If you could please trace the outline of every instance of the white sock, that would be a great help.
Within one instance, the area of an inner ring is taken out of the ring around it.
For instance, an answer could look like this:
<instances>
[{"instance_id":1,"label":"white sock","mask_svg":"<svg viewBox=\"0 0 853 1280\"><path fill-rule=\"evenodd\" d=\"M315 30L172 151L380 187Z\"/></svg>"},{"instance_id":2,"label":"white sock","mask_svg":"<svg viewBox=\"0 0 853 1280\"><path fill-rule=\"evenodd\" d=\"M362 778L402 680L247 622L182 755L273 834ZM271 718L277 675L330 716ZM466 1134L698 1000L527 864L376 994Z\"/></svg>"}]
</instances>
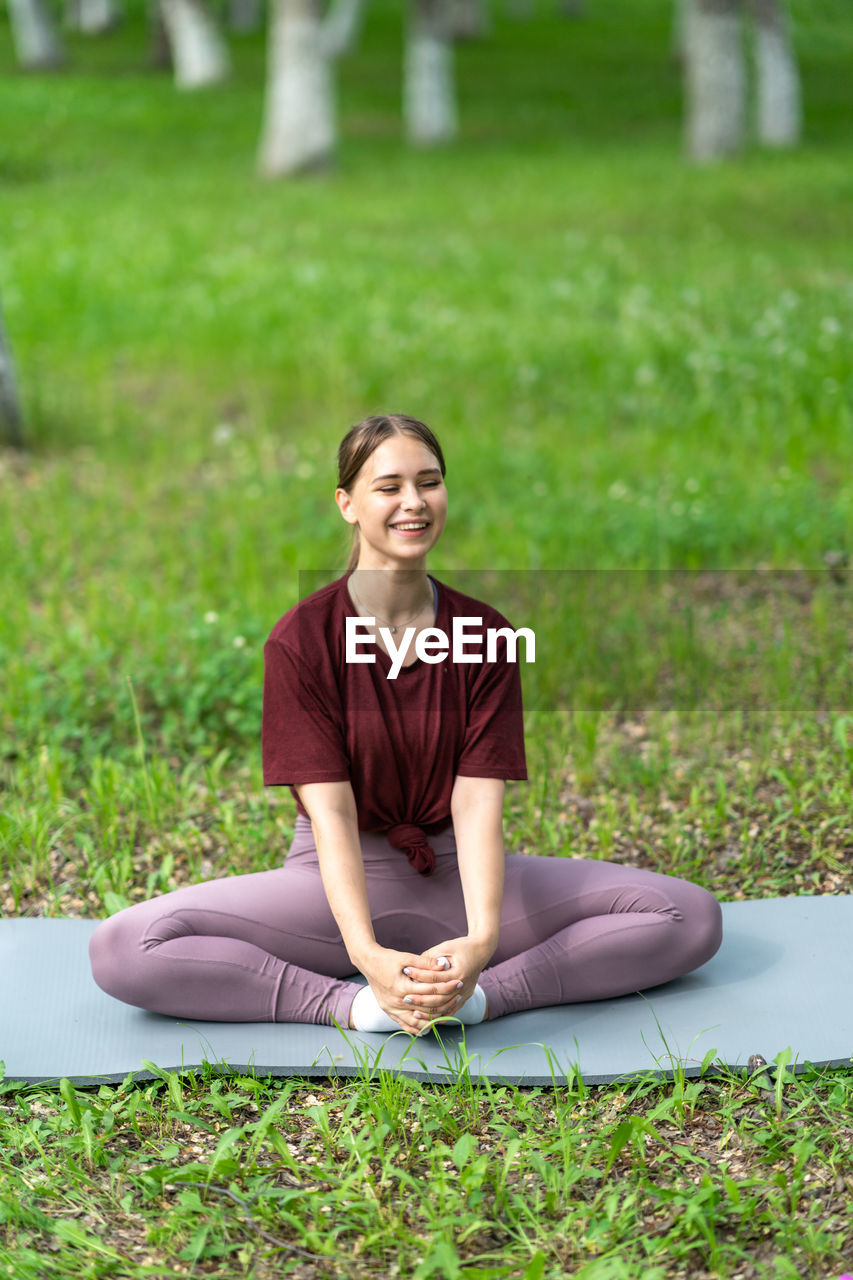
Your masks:
<instances>
[{"instance_id":1,"label":"white sock","mask_svg":"<svg viewBox=\"0 0 853 1280\"><path fill-rule=\"evenodd\" d=\"M459 1018L466 1026L480 1023L484 1020L486 1009L486 994L478 983L471 997L459 1009L455 1010L451 1016Z\"/></svg>"},{"instance_id":2,"label":"white sock","mask_svg":"<svg viewBox=\"0 0 853 1280\"><path fill-rule=\"evenodd\" d=\"M389 1032L401 1029L379 1005L369 985L365 985L358 991L351 1008L351 1013L354 1029L365 1032ZM486 994L478 983L471 997L459 1008L454 1011L448 1016L459 1019L465 1026L481 1023L484 1019L486 1008ZM427 1013L427 1009L422 1009L422 1013Z\"/></svg>"},{"instance_id":3,"label":"white sock","mask_svg":"<svg viewBox=\"0 0 853 1280\"><path fill-rule=\"evenodd\" d=\"M365 1032L380 1032L401 1030L400 1026L380 1007L376 998L369 985L365 985L358 991L351 1008L351 1015L354 1025L354 1029Z\"/></svg>"}]
</instances>

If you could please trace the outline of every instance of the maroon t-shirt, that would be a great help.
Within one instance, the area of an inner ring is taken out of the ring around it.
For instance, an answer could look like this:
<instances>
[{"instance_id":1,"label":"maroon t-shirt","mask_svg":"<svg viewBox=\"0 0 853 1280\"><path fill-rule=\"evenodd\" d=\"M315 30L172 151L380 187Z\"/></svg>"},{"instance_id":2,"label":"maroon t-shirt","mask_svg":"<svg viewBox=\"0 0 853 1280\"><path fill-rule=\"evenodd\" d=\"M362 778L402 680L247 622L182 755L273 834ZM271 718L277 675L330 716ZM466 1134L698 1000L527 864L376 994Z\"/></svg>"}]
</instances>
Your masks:
<instances>
[{"instance_id":1,"label":"maroon t-shirt","mask_svg":"<svg viewBox=\"0 0 853 1280\"><path fill-rule=\"evenodd\" d=\"M493 608L432 579L438 591L435 625L447 635L450 648L441 662L427 663L418 658L388 679L393 662L377 644L362 643L357 651L375 655L374 664L345 661L345 617L359 617L345 586L350 572L299 602L278 621L266 642L262 732L264 785L293 785L316 782L351 781L361 831L386 832L392 844L406 853L413 866L427 876L434 868L434 855L426 839L451 823L450 798L455 776L527 780L519 662L508 662L506 638L497 637L497 661L486 662L485 634L488 628L510 627L506 619ZM454 616L482 618L482 624L466 624L466 632L483 636L482 645L468 638L466 653L483 655L482 663L453 662L452 652ZM524 657L524 640L519 640L517 658ZM393 640L400 644L404 629L400 628ZM298 811L306 812L296 796Z\"/></svg>"}]
</instances>

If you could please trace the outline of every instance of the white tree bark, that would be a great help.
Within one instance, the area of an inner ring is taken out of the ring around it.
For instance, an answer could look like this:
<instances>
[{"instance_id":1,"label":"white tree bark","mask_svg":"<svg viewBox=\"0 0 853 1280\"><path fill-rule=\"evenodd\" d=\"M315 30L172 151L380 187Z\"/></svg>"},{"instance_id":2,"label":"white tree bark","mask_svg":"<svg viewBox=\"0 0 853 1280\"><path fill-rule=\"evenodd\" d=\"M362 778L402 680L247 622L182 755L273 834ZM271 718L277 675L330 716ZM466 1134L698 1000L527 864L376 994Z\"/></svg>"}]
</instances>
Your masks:
<instances>
[{"instance_id":1,"label":"white tree bark","mask_svg":"<svg viewBox=\"0 0 853 1280\"><path fill-rule=\"evenodd\" d=\"M100 34L115 27L120 19L119 9L114 0L67 0L64 19L66 27L92 35Z\"/></svg>"},{"instance_id":2,"label":"white tree bark","mask_svg":"<svg viewBox=\"0 0 853 1280\"><path fill-rule=\"evenodd\" d=\"M800 141L802 129L802 97L799 73L791 39L788 19L780 0L751 0L755 22L755 50L757 81L756 91L757 131L759 141L767 146L784 147L796 145Z\"/></svg>"},{"instance_id":3,"label":"white tree bark","mask_svg":"<svg viewBox=\"0 0 853 1280\"><path fill-rule=\"evenodd\" d=\"M268 46L268 65L264 115L259 157L260 172L268 177L276 177L326 165L332 160L337 140L336 106L330 62L323 49L322 27L318 0L272 0Z\"/></svg>"},{"instance_id":4,"label":"white tree bark","mask_svg":"<svg viewBox=\"0 0 853 1280\"><path fill-rule=\"evenodd\" d=\"M407 138L416 145L431 145L447 141L457 136L458 126L452 41L449 36L447 0L408 0L409 6L404 72L404 114Z\"/></svg>"},{"instance_id":5,"label":"white tree bark","mask_svg":"<svg viewBox=\"0 0 853 1280\"><path fill-rule=\"evenodd\" d=\"M229 0L228 7L228 24L230 29L239 32L252 32L257 30L261 27L263 19L263 0Z\"/></svg>"},{"instance_id":6,"label":"white tree bark","mask_svg":"<svg viewBox=\"0 0 853 1280\"><path fill-rule=\"evenodd\" d=\"M230 59L227 47L211 14L205 6L204 0L162 0L162 14L170 45L177 87L189 90L220 82L230 74Z\"/></svg>"},{"instance_id":7,"label":"white tree bark","mask_svg":"<svg viewBox=\"0 0 853 1280\"><path fill-rule=\"evenodd\" d=\"M686 6L684 28L686 88L686 138L688 154L695 162L706 162L738 151L743 142L746 92L746 71L740 7L740 0L690 0Z\"/></svg>"},{"instance_id":8,"label":"white tree bark","mask_svg":"<svg viewBox=\"0 0 853 1280\"><path fill-rule=\"evenodd\" d=\"M50 12L43 0L7 0L14 48L19 65L26 69L50 68L62 65L64 61L64 50Z\"/></svg>"},{"instance_id":9,"label":"white tree bark","mask_svg":"<svg viewBox=\"0 0 853 1280\"><path fill-rule=\"evenodd\" d=\"M0 442L18 447L22 446L22 417L13 361L5 336L2 316L0 312Z\"/></svg>"},{"instance_id":10,"label":"white tree bark","mask_svg":"<svg viewBox=\"0 0 853 1280\"><path fill-rule=\"evenodd\" d=\"M362 32L366 0L333 0L322 23L322 46L328 58L336 59L354 51L358 45Z\"/></svg>"}]
</instances>

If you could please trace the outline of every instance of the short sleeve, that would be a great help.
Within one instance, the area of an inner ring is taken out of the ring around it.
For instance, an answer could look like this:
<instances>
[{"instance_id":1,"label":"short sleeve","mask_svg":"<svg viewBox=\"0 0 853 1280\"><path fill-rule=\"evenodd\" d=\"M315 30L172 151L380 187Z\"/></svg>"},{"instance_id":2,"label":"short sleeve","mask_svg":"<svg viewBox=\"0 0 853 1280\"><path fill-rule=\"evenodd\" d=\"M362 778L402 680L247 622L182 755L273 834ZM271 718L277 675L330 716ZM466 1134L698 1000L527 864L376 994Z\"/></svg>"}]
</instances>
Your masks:
<instances>
[{"instance_id":1,"label":"short sleeve","mask_svg":"<svg viewBox=\"0 0 853 1280\"><path fill-rule=\"evenodd\" d=\"M264 677L262 723L262 760L264 785L290 785L315 782L347 781L351 778L345 745L342 716L336 686L329 685L287 645L271 638L264 645Z\"/></svg>"},{"instance_id":2,"label":"short sleeve","mask_svg":"<svg viewBox=\"0 0 853 1280\"><path fill-rule=\"evenodd\" d=\"M497 661L478 666L470 688L467 722L462 745L455 769L456 775L521 780L527 780L521 680L518 663L506 660L506 639L500 637Z\"/></svg>"}]
</instances>

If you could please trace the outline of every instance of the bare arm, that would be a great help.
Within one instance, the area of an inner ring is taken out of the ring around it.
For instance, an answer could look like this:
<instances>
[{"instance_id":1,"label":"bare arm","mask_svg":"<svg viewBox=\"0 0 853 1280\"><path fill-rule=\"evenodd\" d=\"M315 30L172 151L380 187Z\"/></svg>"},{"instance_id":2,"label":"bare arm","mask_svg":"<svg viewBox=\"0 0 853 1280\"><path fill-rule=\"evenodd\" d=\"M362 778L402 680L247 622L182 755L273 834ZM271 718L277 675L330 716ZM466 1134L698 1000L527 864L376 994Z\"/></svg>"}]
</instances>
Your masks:
<instances>
[{"instance_id":1,"label":"bare arm","mask_svg":"<svg viewBox=\"0 0 853 1280\"><path fill-rule=\"evenodd\" d=\"M323 885L330 908L338 925L348 954L356 969L361 970L368 957L378 950L370 914L363 861L357 823L357 811L351 784L347 782L307 783L296 787L297 794L311 819Z\"/></svg>"},{"instance_id":2,"label":"bare arm","mask_svg":"<svg viewBox=\"0 0 853 1280\"><path fill-rule=\"evenodd\" d=\"M489 949L490 956L498 944L505 875L505 849L503 831L503 807L505 784L504 780L456 776L451 796L451 812L457 845L458 864L465 903L469 937Z\"/></svg>"}]
</instances>

